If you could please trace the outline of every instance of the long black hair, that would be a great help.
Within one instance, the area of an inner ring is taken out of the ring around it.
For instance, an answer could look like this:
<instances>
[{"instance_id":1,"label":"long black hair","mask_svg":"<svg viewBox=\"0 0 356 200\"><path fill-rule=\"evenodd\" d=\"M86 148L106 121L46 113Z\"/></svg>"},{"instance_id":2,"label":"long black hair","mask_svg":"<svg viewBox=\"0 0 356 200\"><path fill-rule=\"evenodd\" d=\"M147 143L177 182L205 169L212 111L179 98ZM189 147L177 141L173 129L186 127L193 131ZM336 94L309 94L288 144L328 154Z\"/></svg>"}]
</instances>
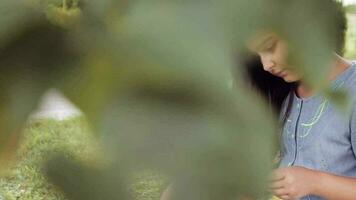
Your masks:
<instances>
[{"instance_id":1,"label":"long black hair","mask_svg":"<svg viewBox=\"0 0 356 200\"><path fill-rule=\"evenodd\" d=\"M281 78L275 76L264 70L259 56L253 53L244 53L244 56L240 60L240 64L243 65L245 82L250 86L258 93L263 97L270 106L272 111L277 115L281 115L281 124L282 126L289 115L293 102L293 98L287 98L289 94L293 93L298 84L297 82L290 83L286 82ZM282 114L282 106L285 101L286 105L286 108Z\"/></svg>"}]
</instances>

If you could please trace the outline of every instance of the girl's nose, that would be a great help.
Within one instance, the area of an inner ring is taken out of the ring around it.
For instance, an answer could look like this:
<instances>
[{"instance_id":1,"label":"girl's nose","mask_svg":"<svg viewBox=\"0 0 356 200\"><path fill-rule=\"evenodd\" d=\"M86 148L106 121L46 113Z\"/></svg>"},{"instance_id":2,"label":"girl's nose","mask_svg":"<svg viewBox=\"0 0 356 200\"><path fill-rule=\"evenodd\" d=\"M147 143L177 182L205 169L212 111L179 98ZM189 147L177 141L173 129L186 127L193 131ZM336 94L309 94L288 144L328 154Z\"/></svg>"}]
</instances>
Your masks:
<instances>
[{"instance_id":1,"label":"girl's nose","mask_svg":"<svg viewBox=\"0 0 356 200\"><path fill-rule=\"evenodd\" d=\"M265 71L270 71L275 65L274 61L268 56L261 56L261 61L263 65L263 67Z\"/></svg>"}]
</instances>

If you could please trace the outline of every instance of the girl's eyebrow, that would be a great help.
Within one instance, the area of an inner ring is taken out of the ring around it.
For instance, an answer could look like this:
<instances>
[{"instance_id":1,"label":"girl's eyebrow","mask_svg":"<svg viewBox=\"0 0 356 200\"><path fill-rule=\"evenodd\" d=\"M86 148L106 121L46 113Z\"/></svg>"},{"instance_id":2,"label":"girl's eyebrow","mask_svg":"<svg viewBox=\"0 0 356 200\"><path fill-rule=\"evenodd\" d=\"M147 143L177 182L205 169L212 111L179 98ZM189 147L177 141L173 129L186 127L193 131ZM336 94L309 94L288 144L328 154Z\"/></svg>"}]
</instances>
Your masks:
<instances>
[{"instance_id":1,"label":"girl's eyebrow","mask_svg":"<svg viewBox=\"0 0 356 200\"><path fill-rule=\"evenodd\" d=\"M266 44L267 43L273 39L274 39L274 36L269 36L267 37L260 42L257 46L257 49L262 50L260 49L264 49L263 48Z\"/></svg>"}]
</instances>

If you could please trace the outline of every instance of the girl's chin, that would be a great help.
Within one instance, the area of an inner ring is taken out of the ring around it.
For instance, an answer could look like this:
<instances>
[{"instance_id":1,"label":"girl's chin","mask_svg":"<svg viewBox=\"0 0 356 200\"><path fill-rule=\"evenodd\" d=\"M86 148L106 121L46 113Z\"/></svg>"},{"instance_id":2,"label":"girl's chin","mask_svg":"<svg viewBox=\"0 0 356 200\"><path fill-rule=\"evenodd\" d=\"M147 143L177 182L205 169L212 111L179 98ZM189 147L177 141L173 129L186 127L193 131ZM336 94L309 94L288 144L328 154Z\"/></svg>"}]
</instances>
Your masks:
<instances>
[{"instance_id":1,"label":"girl's chin","mask_svg":"<svg viewBox=\"0 0 356 200\"><path fill-rule=\"evenodd\" d=\"M287 76L282 77L284 81L290 83L295 82L299 80L297 77L291 76L285 75Z\"/></svg>"}]
</instances>

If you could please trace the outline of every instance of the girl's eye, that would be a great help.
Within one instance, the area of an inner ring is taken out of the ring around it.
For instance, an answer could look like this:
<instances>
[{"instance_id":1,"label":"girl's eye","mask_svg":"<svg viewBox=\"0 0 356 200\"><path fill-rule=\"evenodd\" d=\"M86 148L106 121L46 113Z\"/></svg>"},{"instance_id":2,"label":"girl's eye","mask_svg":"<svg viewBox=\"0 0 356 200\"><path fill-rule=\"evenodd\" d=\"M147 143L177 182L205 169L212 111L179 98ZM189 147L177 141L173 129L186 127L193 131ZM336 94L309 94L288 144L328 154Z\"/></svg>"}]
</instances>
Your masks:
<instances>
[{"instance_id":1,"label":"girl's eye","mask_svg":"<svg viewBox=\"0 0 356 200\"><path fill-rule=\"evenodd\" d=\"M268 52L272 52L274 49L276 45L276 42L274 41L272 42L265 47L265 51Z\"/></svg>"}]
</instances>

